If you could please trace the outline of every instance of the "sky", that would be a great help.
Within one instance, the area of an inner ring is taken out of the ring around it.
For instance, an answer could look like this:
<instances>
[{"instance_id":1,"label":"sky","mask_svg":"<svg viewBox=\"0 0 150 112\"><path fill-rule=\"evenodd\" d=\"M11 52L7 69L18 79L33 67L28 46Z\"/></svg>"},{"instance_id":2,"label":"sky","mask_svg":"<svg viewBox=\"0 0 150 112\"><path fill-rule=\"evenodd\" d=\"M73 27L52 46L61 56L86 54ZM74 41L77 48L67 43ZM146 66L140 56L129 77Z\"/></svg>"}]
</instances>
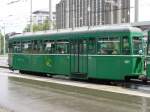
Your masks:
<instances>
[{"instance_id":1,"label":"sky","mask_svg":"<svg viewBox=\"0 0 150 112\"><path fill-rule=\"evenodd\" d=\"M30 0L19 0L21 1L10 5L7 5L12 1L18 1L16 0L0 0L0 28L4 26L5 26L5 29L6 33L11 32L22 32L24 27L25 27L25 25L29 22L30 14ZM37 10L47 10L48 12L49 8L49 0L31 0L33 1L33 4L32 8L33 12ZM57 3L61 0L51 0L52 2L52 11L55 11L56 10L55 5L56 7L56 3Z\"/></svg>"},{"instance_id":2,"label":"sky","mask_svg":"<svg viewBox=\"0 0 150 112\"><path fill-rule=\"evenodd\" d=\"M10 5L7 3L10 3L12 1L19 1L17 0L0 0L0 30L1 28L1 27L5 26L5 29L6 33L11 32L22 32L24 27L29 22L30 14L30 0L19 0L21 1ZM150 10L150 0L140 0L139 21L150 21L150 14L148 13ZM48 1L50 0L33 0L33 11L40 10L48 10L49 8ZM134 0L131 0L131 20L132 23L134 19ZM53 11L57 10L55 9L56 3L57 3L61 0L52 0L52 9Z\"/></svg>"}]
</instances>

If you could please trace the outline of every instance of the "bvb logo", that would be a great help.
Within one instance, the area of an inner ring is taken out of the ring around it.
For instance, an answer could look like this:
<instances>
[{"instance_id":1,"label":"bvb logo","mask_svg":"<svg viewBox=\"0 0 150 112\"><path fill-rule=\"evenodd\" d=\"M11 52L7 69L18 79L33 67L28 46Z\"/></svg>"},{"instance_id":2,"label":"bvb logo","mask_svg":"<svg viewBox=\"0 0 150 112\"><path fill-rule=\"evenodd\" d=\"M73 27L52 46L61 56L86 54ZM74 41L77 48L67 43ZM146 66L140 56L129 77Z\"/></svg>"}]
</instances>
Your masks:
<instances>
[{"instance_id":1,"label":"bvb logo","mask_svg":"<svg viewBox=\"0 0 150 112\"><path fill-rule=\"evenodd\" d=\"M52 60L50 58L46 58L46 64L45 62L46 66L51 67L52 67Z\"/></svg>"}]
</instances>

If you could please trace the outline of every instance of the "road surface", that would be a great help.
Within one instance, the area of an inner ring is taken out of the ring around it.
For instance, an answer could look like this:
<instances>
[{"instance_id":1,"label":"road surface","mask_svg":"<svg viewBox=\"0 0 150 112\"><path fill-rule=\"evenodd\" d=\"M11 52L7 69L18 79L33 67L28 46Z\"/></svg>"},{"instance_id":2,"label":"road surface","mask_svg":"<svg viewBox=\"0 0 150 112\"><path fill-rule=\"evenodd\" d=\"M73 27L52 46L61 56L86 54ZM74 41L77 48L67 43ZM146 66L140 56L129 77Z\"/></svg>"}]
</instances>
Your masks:
<instances>
[{"instance_id":1,"label":"road surface","mask_svg":"<svg viewBox=\"0 0 150 112\"><path fill-rule=\"evenodd\" d=\"M94 96L86 94L82 94L78 92L71 91L60 89L55 88L51 85L44 85L39 82L39 84L34 82L34 80L30 80L24 79L17 77L13 77L10 75L14 73L6 69L1 68L0 71L0 80L1 84L0 89L0 105L14 112L150 112L150 99L148 98L131 96L127 95L122 95L122 96L116 93L115 96L117 98L112 98L110 93L105 95L105 93L104 92L102 96Z\"/></svg>"}]
</instances>

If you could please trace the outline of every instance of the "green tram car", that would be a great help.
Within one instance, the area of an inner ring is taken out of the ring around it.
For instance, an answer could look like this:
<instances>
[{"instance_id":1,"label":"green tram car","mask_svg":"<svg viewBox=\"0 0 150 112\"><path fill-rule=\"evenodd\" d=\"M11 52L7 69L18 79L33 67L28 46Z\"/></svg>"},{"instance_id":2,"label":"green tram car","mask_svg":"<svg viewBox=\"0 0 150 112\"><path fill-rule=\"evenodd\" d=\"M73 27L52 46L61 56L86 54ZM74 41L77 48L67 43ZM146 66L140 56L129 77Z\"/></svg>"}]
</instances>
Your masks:
<instances>
[{"instance_id":1,"label":"green tram car","mask_svg":"<svg viewBox=\"0 0 150 112\"><path fill-rule=\"evenodd\" d=\"M148 32L148 37L147 41L146 45L147 43L147 48L146 61L146 73L149 79L150 79L150 29Z\"/></svg>"},{"instance_id":2,"label":"green tram car","mask_svg":"<svg viewBox=\"0 0 150 112\"><path fill-rule=\"evenodd\" d=\"M117 81L124 80L132 78L137 78L145 76L144 68L144 64L145 56L143 52L144 51L143 44L143 35L142 31L137 28L129 27L99 27L88 30L65 31L46 33L24 34L15 36L9 39L9 65L12 70L18 70L21 72L25 72L25 71L45 74L46 75L63 75L71 77L69 78L82 79L97 79L112 80Z\"/></svg>"}]
</instances>

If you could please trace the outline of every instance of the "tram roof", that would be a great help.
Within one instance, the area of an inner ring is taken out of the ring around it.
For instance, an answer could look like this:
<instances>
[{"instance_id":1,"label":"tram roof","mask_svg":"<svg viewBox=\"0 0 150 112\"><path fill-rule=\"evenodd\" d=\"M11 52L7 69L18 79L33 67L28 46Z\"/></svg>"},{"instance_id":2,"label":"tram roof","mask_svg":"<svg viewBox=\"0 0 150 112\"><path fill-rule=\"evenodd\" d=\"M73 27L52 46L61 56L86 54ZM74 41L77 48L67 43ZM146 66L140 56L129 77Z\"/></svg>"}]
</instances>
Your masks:
<instances>
[{"instance_id":1,"label":"tram roof","mask_svg":"<svg viewBox=\"0 0 150 112\"><path fill-rule=\"evenodd\" d=\"M118 32L118 33L125 32L123 33L128 32L142 32L139 28L128 26L104 26L100 27L101 26L97 27L92 27L88 28L88 27L77 28L73 30L73 29L58 30L54 31L46 31L31 33L25 33L17 35L11 37L10 40L25 38L31 38L40 37L55 36L62 36L71 35L84 34L88 33L88 34L96 32L102 33L111 32L109 33Z\"/></svg>"}]
</instances>

